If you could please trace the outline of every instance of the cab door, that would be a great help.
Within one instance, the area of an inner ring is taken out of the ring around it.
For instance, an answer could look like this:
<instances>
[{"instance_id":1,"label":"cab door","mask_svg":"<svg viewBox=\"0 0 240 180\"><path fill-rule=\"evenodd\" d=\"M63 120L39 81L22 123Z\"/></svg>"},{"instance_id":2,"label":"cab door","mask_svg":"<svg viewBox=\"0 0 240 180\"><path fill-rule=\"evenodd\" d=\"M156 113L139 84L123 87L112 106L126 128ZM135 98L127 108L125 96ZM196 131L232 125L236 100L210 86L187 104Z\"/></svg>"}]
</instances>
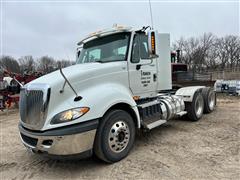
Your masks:
<instances>
[{"instance_id":1,"label":"cab door","mask_svg":"<svg viewBox=\"0 0 240 180\"><path fill-rule=\"evenodd\" d=\"M148 38L146 34L142 32L141 33L137 33L134 35L131 52L130 62L128 63L130 88L133 93L133 95L137 95L142 97L143 99L143 96L150 96L151 94L156 92L157 86L157 69L156 60L150 58L148 48Z\"/></svg>"}]
</instances>

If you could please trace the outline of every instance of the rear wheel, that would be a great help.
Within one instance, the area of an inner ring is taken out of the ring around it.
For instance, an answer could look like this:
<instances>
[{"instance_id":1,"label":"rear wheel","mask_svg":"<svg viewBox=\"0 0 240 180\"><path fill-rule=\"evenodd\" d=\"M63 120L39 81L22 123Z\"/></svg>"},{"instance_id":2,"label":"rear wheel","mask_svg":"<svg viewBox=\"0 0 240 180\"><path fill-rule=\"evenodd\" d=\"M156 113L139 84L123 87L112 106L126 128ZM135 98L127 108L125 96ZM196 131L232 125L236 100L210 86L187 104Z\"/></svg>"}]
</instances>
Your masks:
<instances>
[{"instance_id":1,"label":"rear wheel","mask_svg":"<svg viewBox=\"0 0 240 180\"><path fill-rule=\"evenodd\" d=\"M207 87L203 89L202 92L204 100L204 113L209 113L213 111L215 107L216 103L216 95L212 88L208 87Z\"/></svg>"},{"instance_id":2,"label":"rear wheel","mask_svg":"<svg viewBox=\"0 0 240 180\"><path fill-rule=\"evenodd\" d=\"M97 156L97 157L106 162L111 163L116 162L126 157L132 148L134 143L135 137L135 125L131 116L126 112L122 110L112 110L105 115L101 121L96 135L94 147L94 151Z\"/></svg>"},{"instance_id":3,"label":"rear wheel","mask_svg":"<svg viewBox=\"0 0 240 180\"><path fill-rule=\"evenodd\" d=\"M185 103L187 112L187 114L190 120L195 121L197 121L202 117L204 108L204 102L203 95L200 93L202 92L196 91L193 97L193 98L192 102L187 102Z\"/></svg>"}]
</instances>

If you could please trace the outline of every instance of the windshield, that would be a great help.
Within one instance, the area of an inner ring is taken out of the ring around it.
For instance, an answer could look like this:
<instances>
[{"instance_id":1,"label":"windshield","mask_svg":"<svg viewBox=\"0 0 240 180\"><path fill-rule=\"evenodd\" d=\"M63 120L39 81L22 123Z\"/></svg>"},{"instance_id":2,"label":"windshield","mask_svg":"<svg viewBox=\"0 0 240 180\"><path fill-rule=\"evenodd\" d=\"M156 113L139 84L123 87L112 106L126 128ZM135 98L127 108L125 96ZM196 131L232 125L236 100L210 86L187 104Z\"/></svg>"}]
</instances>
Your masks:
<instances>
[{"instance_id":1,"label":"windshield","mask_svg":"<svg viewBox=\"0 0 240 180\"><path fill-rule=\"evenodd\" d=\"M84 44L78 57L76 62L77 64L95 62L105 62L120 61L127 60L127 53L130 36L130 33L117 33L119 34L115 34L95 39Z\"/></svg>"}]
</instances>

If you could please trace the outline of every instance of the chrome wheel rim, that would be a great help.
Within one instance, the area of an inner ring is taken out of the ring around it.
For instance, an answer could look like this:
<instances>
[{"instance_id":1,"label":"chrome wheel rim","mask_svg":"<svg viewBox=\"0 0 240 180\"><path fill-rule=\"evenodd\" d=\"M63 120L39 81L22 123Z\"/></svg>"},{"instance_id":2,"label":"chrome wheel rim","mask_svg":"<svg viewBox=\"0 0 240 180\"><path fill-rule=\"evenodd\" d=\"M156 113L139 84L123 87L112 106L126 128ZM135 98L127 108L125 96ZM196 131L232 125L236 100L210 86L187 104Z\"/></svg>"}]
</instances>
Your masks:
<instances>
[{"instance_id":1,"label":"chrome wheel rim","mask_svg":"<svg viewBox=\"0 0 240 180\"><path fill-rule=\"evenodd\" d=\"M199 119L201 117L203 112L204 102L203 98L201 96L197 96L197 98L195 102L195 105L196 115Z\"/></svg>"},{"instance_id":2,"label":"chrome wheel rim","mask_svg":"<svg viewBox=\"0 0 240 180\"><path fill-rule=\"evenodd\" d=\"M129 142L130 134L129 128L127 124L123 121L116 121L118 122L114 123L110 130L108 137L108 141L109 145L110 148L113 152L118 153L122 152L127 146Z\"/></svg>"},{"instance_id":3,"label":"chrome wheel rim","mask_svg":"<svg viewBox=\"0 0 240 180\"><path fill-rule=\"evenodd\" d=\"M213 110L215 106L215 94L212 90L209 94L208 98L209 106L210 110Z\"/></svg>"}]
</instances>

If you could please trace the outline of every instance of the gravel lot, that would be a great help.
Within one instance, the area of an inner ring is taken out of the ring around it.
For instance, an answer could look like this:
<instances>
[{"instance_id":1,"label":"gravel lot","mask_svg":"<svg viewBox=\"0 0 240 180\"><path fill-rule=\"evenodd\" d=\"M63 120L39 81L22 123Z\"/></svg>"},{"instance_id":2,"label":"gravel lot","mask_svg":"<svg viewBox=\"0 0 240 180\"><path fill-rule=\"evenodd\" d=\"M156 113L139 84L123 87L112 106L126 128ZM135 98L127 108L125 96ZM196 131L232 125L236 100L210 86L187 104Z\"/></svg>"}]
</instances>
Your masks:
<instances>
[{"instance_id":1,"label":"gravel lot","mask_svg":"<svg viewBox=\"0 0 240 180\"><path fill-rule=\"evenodd\" d=\"M198 122L190 122L183 119L170 121L166 124L148 133L143 133L137 136L135 146L127 158L117 163L109 165L92 158L84 160L66 161L62 161L47 159L27 152L19 139L17 126L19 117L18 112L14 111L8 114L0 113L1 139L1 152L0 175L0 179L240 179L240 156L239 152L240 142L239 138L240 128L240 98L234 97L219 97L217 108L213 113L206 115Z\"/></svg>"}]
</instances>

